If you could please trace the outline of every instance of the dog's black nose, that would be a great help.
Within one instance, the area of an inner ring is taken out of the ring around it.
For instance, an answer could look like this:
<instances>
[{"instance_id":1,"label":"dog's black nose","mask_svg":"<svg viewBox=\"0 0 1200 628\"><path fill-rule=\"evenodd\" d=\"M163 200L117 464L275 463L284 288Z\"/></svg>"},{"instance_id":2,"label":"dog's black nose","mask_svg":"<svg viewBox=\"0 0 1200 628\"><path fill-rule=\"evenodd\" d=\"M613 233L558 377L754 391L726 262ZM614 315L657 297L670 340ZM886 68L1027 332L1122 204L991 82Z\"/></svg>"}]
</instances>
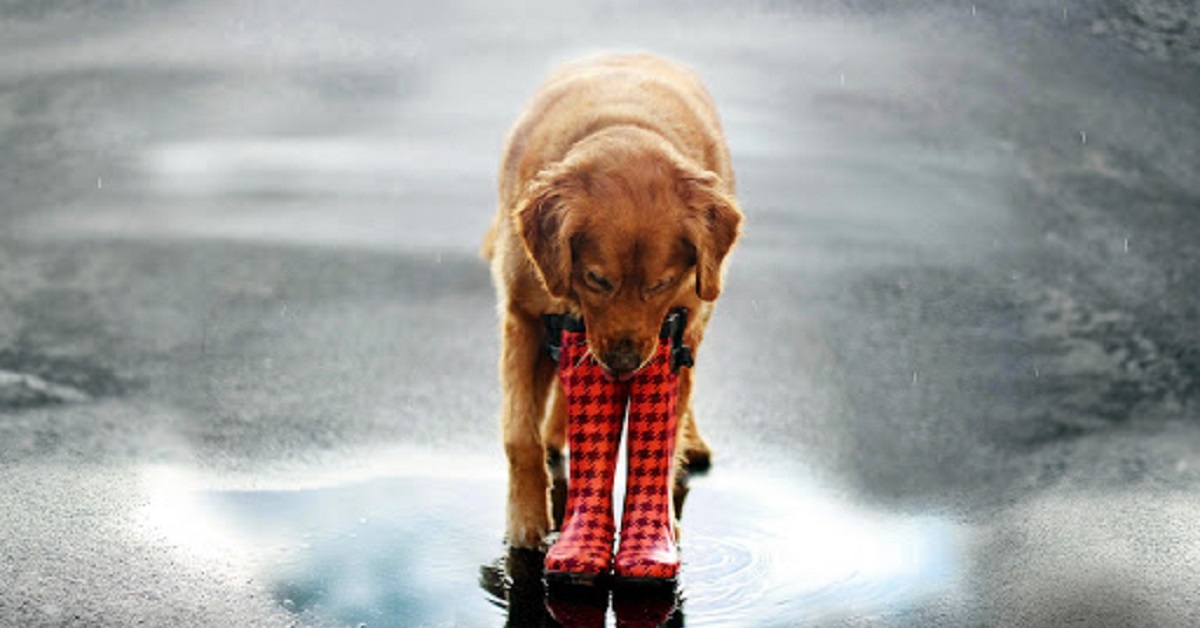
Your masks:
<instances>
[{"instance_id":1,"label":"dog's black nose","mask_svg":"<svg viewBox=\"0 0 1200 628\"><path fill-rule=\"evenodd\" d=\"M632 340L622 339L615 343L602 357L602 361L607 368L618 376L630 374L640 366L642 361L641 357L634 348Z\"/></svg>"},{"instance_id":2,"label":"dog's black nose","mask_svg":"<svg viewBox=\"0 0 1200 628\"><path fill-rule=\"evenodd\" d=\"M616 374L628 374L635 370L641 362L635 354L615 354L611 353L606 355L604 361L607 367Z\"/></svg>"}]
</instances>

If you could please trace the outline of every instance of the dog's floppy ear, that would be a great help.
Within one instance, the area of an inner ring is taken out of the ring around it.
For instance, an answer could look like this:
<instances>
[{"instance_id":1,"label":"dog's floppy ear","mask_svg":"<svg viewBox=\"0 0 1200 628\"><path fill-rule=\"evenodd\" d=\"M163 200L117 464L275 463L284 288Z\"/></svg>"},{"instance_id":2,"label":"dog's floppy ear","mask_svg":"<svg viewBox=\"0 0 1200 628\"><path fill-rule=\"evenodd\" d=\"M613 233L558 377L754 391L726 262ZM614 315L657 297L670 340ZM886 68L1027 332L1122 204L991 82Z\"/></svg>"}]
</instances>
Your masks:
<instances>
[{"instance_id":1,"label":"dog's floppy ear","mask_svg":"<svg viewBox=\"0 0 1200 628\"><path fill-rule=\"evenodd\" d=\"M566 297L570 291L571 253L566 226L568 211L567 201L570 185L569 173L552 167L541 173L530 182L518 200L512 215L526 248L548 291L555 297Z\"/></svg>"},{"instance_id":2,"label":"dog's floppy ear","mask_svg":"<svg viewBox=\"0 0 1200 628\"><path fill-rule=\"evenodd\" d=\"M690 214L685 219L685 236L696 253L696 290L702 300L714 301L721 294L722 264L739 236L743 216L732 196L723 190L718 175L708 171L698 172L685 172L680 175L680 195L689 207Z\"/></svg>"}]
</instances>

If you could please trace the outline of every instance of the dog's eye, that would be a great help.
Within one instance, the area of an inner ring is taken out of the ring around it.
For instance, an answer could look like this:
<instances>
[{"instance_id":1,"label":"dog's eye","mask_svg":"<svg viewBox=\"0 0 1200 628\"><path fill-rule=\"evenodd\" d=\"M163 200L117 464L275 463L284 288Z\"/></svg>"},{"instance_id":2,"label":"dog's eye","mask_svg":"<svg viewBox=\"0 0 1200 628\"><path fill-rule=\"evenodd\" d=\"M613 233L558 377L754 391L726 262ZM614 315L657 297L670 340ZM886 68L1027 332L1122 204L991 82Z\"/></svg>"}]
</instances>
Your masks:
<instances>
[{"instance_id":1,"label":"dog's eye","mask_svg":"<svg viewBox=\"0 0 1200 628\"><path fill-rule=\"evenodd\" d=\"M668 277L660 280L646 289L646 293L649 295L656 295L662 293L672 285L675 281L675 277Z\"/></svg>"},{"instance_id":2,"label":"dog's eye","mask_svg":"<svg viewBox=\"0 0 1200 628\"><path fill-rule=\"evenodd\" d=\"M611 282L607 279L589 270L586 274L587 283L594 289L604 292L610 292L613 288Z\"/></svg>"}]
</instances>

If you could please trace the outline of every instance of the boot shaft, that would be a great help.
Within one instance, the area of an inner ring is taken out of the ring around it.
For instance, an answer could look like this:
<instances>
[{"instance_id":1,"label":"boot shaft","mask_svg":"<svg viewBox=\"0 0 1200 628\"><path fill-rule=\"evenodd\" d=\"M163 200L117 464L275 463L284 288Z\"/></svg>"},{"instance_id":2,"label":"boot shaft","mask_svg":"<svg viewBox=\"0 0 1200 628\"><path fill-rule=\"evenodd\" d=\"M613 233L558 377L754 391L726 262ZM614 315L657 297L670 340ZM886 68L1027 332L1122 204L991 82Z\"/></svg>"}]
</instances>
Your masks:
<instances>
[{"instance_id":1,"label":"boot shaft","mask_svg":"<svg viewBox=\"0 0 1200 628\"><path fill-rule=\"evenodd\" d=\"M677 393L678 377L670 365L670 347L663 343L654 357L631 383L627 435L627 466L628 470L626 506L638 513L666 509L669 514L670 491L676 464L674 455L677 435Z\"/></svg>"},{"instance_id":2,"label":"boot shaft","mask_svg":"<svg viewBox=\"0 0 1200 628\"><path fill-rule=\"evenodd\" d=\"M630 386L609 379L601 366L589 355L585 333L563 332L559 375L568 410L567 434L570 453L567 509L563 526L564 530L575 512L588 512L610 527L614 525L612 514L612 492L621 434Z\"/></svg>"}]
</instances>

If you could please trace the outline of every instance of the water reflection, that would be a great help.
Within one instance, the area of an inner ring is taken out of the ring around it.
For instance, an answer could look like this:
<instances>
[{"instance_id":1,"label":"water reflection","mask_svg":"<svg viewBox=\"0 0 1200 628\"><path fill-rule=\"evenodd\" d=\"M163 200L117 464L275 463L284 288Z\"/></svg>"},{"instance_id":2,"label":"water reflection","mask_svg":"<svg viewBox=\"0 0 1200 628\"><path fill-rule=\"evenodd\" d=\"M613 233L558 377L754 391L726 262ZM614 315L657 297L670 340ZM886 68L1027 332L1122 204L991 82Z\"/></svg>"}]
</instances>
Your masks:
<instances>
[{"instance_id":1,"label":"water reflection","mask_svg":"<svg viewBox=\"0 0 1200 628\"><path fill-rule=\"evenodd\" d=\"M954 594L960 574L957 530L945 521L872 512L850 506L771 473L718 468L711 477L693 479L683 529L683 567L678 598L654 599L601 593L596 599L547 597L541 581L541 553L502 549L503 473L496 461L406 452L368 473L319 480L286 478L271 483L230 487L194 479L184 483L178 470L155 469L147 474L150 499L146 513L159 530L173 530L173 543L182 549L210 547L223 543L237 552L281 605L305 619L354 625L565 626L684 626L702 626L787 625L830 622L863 615L902 617L908 609Z\"/></svg>"},{"instance_id":2,"label":"water reflection","mask_svg":"<svg viewBox=\"0 0 1200 628\"><path fill-rule=\"evenodd\" d=\"M605 626L610 606L617 626L623 628L651 628L684 626L683 598L673 593L662 595L616 591L610 594L607 589L547 591L542 578L543 552L510 548L504 557L480 568L480 585L497 607L506 611L506 627L547 627L584 628Z\"/></svg>"}]
</instances>

